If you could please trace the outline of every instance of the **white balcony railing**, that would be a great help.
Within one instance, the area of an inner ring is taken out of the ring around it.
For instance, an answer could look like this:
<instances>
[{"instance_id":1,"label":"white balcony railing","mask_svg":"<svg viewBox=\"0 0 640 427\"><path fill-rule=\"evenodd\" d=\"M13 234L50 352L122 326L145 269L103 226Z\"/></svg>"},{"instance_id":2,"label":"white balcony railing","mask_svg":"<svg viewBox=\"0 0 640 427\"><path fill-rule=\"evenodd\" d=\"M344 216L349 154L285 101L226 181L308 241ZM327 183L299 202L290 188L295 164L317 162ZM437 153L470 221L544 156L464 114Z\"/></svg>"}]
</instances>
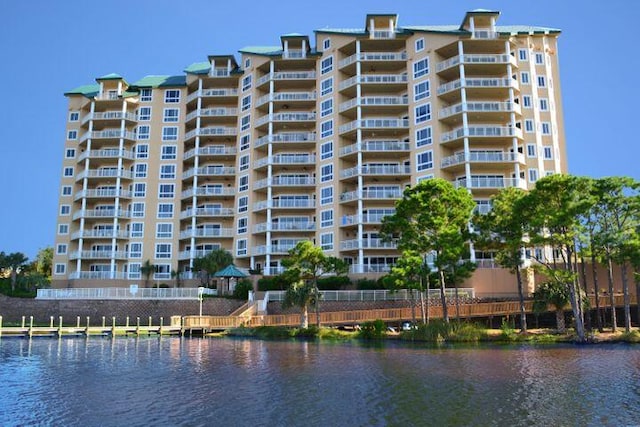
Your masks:
<instances>
[{"instance_id":1,"label":"white balcony railing","mask_svg":"<svg viewBox=\"0 0 640 427\"><path fill-rule=\"evenodd\" d=\"M75 251L70 253L69 259L118 259L120 260L129 258L127 252L123 251L110 251L112 250L98 251L87 250L85 251Z\"/></svg>"},{"instance_id":2,"label":"white balcony railing","mask_svg":"<svg viewBox=\"0 0 640 427\"><path fill-rule=\"evenodd\" d=\"M339 111L342 112L357 106L408 106L408 98L404 96L367 96L352 99L341 104L340 103Z\"/></svg>"},{"instance_id":3,"label":"white balcony railing","mask_svg":"<svg viewBox=\"0 0 640 427\"><path fill-rule=\"evenodd\" d=\"M198 217L224 217L231 216L235 213L233 208L188 208L180 213L180 218L182 219L195 216Z\"/></svg>"},{"instance_id":4,"label":"white balcony railing","mask_svg":"<svg viewBox=\"0 0 640 427\"><path fill-rule=\"evenodd\" d=\"M495 31L487 30L476 30L472 32L472 37L476 39L495 39L499 37L499 33Z\"/></svg>"},{"instance_id":5,"label":"white balcony railing","mask_svg":"<svg viewBox=\"0 0 640 427\"><path fill-rule=\"evenodd\" d=\"M279 154L274 156L269 156L258 159L254 164L254 167L257 168L271 164L272 165L308 165L315 164L316 159L315 155L309 154Z\"/></svg>"},{"instance_id":6,"label":"white balcony railing","mask_svg":"<svg viewBox=\"0 0 640 427\"><path fill-rule=\"evenodd\" d=\"M316 76L315 71L301 71L297 72L276 72L267 74L257 79L256 84L258 86L260 86L267 82L271 80L315 80Z\"/></svg>"},{"instance_id":7,"label":"white balcony railing","mask_svg":"<svg viewBox=\"0 0 640 427\"><path fill-rule=\"evenodd\" d=\"M189 169L182 174L182 179L186 179L191 177L195 175L202 176L222 176L235 175L236 167L212 166L205 166L198 168L193 168Z\"/></svg>"},{"instance_id":8,"label":"white balcony railing","mask_svg":"<svg viewBox=\"0 0 640 427\"><path fill-rule=\"evenodd\" d=\"M368 165L364 164L361 168L355 167L341 171L341 178L347 178L359 175L357 174L366 175L406 175L411 174L411 167L408 165Z\"/></svg>"},{"instance_id":9,"label":"white balcony railing","mask_svg":"<svg viewBox=\"0 0 640 427\"><path fill-rule=\"evenodd\" d=\"M459 179L454 182L456 188L462 187L472 189L500 189L510 187L516 187L526 189L526 181L522 179L516 178L488 177L472 177L469 181L465 178Z\"/></svg>"},{"instance_id":10,"label":"white balcony railing","mask_svg":"<svg viewBox=\"0 0 640 427\"><path fill-rule=\"evenodd\" d=\"M114 198L118 197L127 198L132 198L132 192L130 191L114 189L92 189L90 190L84 190L77 192L74 196L74 201L83 198Z\"/></svg>"},{"instance_id":11,"label":"white balcony railing","mask_svg":"<svg viewBox=\"0 0 640 427\"><path fill-rule=\"evenodd\" d=\"M36 299L49 300L119 300L142 299L193 300L197 300L201 298L202 292L197 288L141 288L133 289L128 286L126 287L89 288L47 289L38 289ZM99 271L76 271L69 275L69 279L127 279L126 274L121 272ZM215 289L204 289L204 294L209 295L217 295ZM133 279L131 272L128 278Z\"/></svg>"},{"instance_id":12,"label":"white balcony railing","mask_svg":"<svg viewBox=\"0 0 640 427\"><path fill-rule=\"evenodd\" d=\"M315 231L315 222L311 221L287 221L283 222L260 223L255 225L254 230L255 233L259 233L269 231L295 231L299 232L306 231Z\"/></svg>"},{"instance_id":13,"label":"white balcony railing","mask_svg":"<svg viewBox=\"0 0 640 427\"><path fill-rule=\"evenodd\" d=\"M344 81L339 84L339 90L343 90L348 88L357 84L400 84L408 82L408 78L406 74L364 74L352 77Z\"/></svg>"},{"instance_id":14,"label":"white balcony railing","mask_svg":"<svg viewBox=\"0 0 640 427\"><path fill-rule=\"evenodd\" d=\"M219 108L213 108L201 109L193 111L186 116L186 121L189 121L197 117L232 117L237 116L238 109L236 108L217 107Z\"/></svg>"},{"instance_id":15,"label":"white balcony railing","mask_svg":"<svg viewBox=\"0 0 640 427\"><path fill-rule=\"evenodd\" d=\"M113 209L97 209L95 210L85 209L83 210L79 210L74 213L72 218L75 220L81 218L111 218L115 217L122 218L128 218L131 216L130 212L121 209L117 210Z\"/></svg>"},{"instance_id":16,"label":"white balcony railing","mask_svg":"<svg viewBox=\"0 0 640 427\"><path fill-rule=\"evenodd\" d=\"M345 240L341 242L340 247L341 250L368 249L396 249L397 247L396 242L386 242L381 239L377 238L367 238L365 239L357 239Z\"/></svg>"},{"instance_id":17,"label":"white balcony railing","mask_svg":"<svg viewBox=\"0 0 640 427\"><path fill-rule=\"evenodd\" d=\"M469 162L486 163L511 163L517 161L524 164L524 154L519 153L488 151L473 151L469 153ZM465 157L464 153L457 153L457 154L443 158L441 162L441 167L443 168L460 164L465 163Z\"/></svg>"},{"instance_id":18,"label":"white balcony railing","mask_svg":"<svg viewBox=\"0 0 640 427\"><path fill-rule=\"evenodd\" d=\"M359 128L372 129L394 129L396 128L405 129L409 127L409 119L389 118L378 118L376 119L369 119L355 120L340 126L338 131L341 133L345 133Z\"/></svg>"},{"instance_id":19,"label":"white balcony railing","mask_svg":"<svg viewBox=\"0 0 640 427\"><path fill-rule=\"evenodd\" d=\"M256 105L257 107L265 104L271 101L276 102L283 102L306 101L316 101L316 92L276 92L261 97L256 100Z\"/></svg>"},{"instance_id":20,"label":"white balcony railing","mask_svg":"<svg viewBox=\"0 0 640 427\"><path fill-rule=\"evenodd\" d=\"M260 245L254 247L252 251L252 255L281 254L288 254L289 251L295 247L295 245Z\"/></svg>"},{"instance_id":21,"label":"white balcony railing","mask_svg":"<svg viewBox=\"0 0 640 427\"><path fill-rule=\"evenodd\" d=\"M358 224L360 223L365 224L380 224L385 216L391 215L394 213L382 214L371 214L368 213L360 215L345 215L341 217L340 225L343 226Z\"/></svg>"},{"instance_id":22,"label":"white balcony railing","mask_svg":"<svg viewBox=\"0 0 640 427\"><path fill-rule=\"evenodd\" d=\"M209 89L199 90L187 96L186 101L188 103L195 99L199 97L234 97L238 95L238 89L232 88L221 88L217 89Z\"/></svg>"},{"instance_id":23,"label":"white balcony railing","mask_svg":"<svg viewBox=\"0 0 640 427\"><path fill-rule=\"evenodd\" d=\"M455 129L452 131L441 134L441 142L444 143L461 138L468 137L483 137L487 138L496 137L511 137L522 138L522 133L521 129L514 127L487 125L471 125L473 126L462 127Z\"/></svg>"},{"instance_id":24,"label":"white balcony railing","mask_svg":"<svg viewBox=\"0 0 640 427\"><path fill-rule=\"evenodd\" d=\"M363 199L376 200L392 199L390 200L398 199L402 197L402 190L398 188L399 189L375 190L369 190L355 191L345 192L340 195L340 201L343 202L354 200L359 198Z\"/></svg>"},{"instance_id":25,"label":"white balcony railing","mask_svg":"<svg viewBox=\"0 0 640 427\"><path fill-rule=\"evenodd\" d=\"M227 77L231 75L231 71L227 68L211 68L209 74L210 77Z\"/></svg>"},{"instance_id":26,"label":"white balcony railing","mask_svg":"<svg viewBox=\"0 0 640 427\"><path fill-rule=\"evenodd\" d=\"M278 133L270 135L266 135L257 139L255 143L255 148L269 143L296 143L315 142L316 138L316 134L312 132L290 132L286 133Z\"/></svg>"},{"instance_id":27,"label":"white balcony railing","mask_svg":"<svg viewBox=\"0 0 640 427\"><path fill-rule=\"evenodd\" d=\"M465 54L463 55L458 55L441 62L436 65L436 71L439 72L460 64L510 64L517 65L514 57L508 54Z\"/></svg>"},{"instance_id":28,"label":"white balcony railing","mask_svg":"<svg viewBox=\"0 0 640 427\"><path fill-rule=\"evenodd\" d=\"M186 198L194 196L232 196L236 194L235 188L227 187L219 187L201 187L184 190L181 194L181 198Z\"/></svg>"},{"instance_id":29,"label":"white balcony railing","mask_svg":"<svg viewBox=\"0 0 640 427\"><path fill-rule=\"evenodd\" d=\"M437 90L437 95L442 95L452 91L463 87L468 88L517 88L517 81L510 78L468 78L464 79L459 79L440 85Z\"/></svg>"},{"instance_id":30,"label":"white balcony railing","mask_svg":"<svg viewBox=\"0 0 640 427\"><path fill-rule=\"evenodd\" d=\"M93 139L120 139L120 138L132 140L136 140L136 135L134 132L125 130L123 131L120 129L106 129L99 131L92 131L84 133L81 137L79 142L82 142L90 138Z\"/></svg>"},{"instance_id":31,"label":"white balcony railing","mask_svg":"<svg viewBox=\"0 0 640 427\"><path fill-rule=\"evenodd\" d=\"M186 160L196 156L231 156L237 154L237 149L234 147L224 147L210 146L196 149L191 149L184 153L184 160Z\"/></svg>"},{"instance_id":32,"label":"white balcony railing","mask_svg":"<svg viewBox=\"0 0 640 427\"><path fill-rule=\"evenodd\" d=\"M219 126L217 127L207 127L194 129L190 131L185 134L185 140L189 139L196 136L233 136L237 135L238 131L236 127L225 127Z\"/></svg>"},{"instance_id":33,"label":"white balcony railing","mask_svg":"<svg viewBox=\"0 0 640 427\"><path fill-rule=\"evenodd\" d=\"M134 113L118 111L106 111L104 112L98 112L90 113L85 116L82 121L83 124L91 120L120 120L125 119L131 121L138 120Z\"/></svg>"},{"instance_id":34,"label":"white balcony railing","mask_svg":"<svg viewBox=\"0 0 640 427\"><path fill-rule=\"evenodd\" d=\"M121 157L125 159L132 160L135 158L134 152L128 150L110 149L103 149L101 150L89 150L84 152L78 156L78 162L86 159L87 158L117 158Z\"/></svg>"},{"instance_id":35,"label":"white balcony railing","mask_svg":"<svg viewBox=\"0 0 640 427\"><path fill-rule=\"evenodd\" d=\"M270 208L297 209L306 209L315 208L316 204L314 199L274 199L272 200L267 200L256 202L254 205L254 211L266 209Z\"/></svg>"},{"instance_id":36,"label":"white balcony railing","mask_svg":"<svg viewBox=\"0 0 640 427\"><path fill-rule=\"evenodd\" d=\"M195 228L193 229L182 230L180 233L180 238L182 239L194 237L194 238L203 237L224 237L226 238L235 236L235 230L231 228Z\"/></svg>"},{"instance_id":37,"label":"white balcony railing","mask_svg":"<svg viewBox=\"0 0 640 427\"><path fill-rule=\"evenodd\" d=\"M257 119L255 126L260 126L270 121L275 122L304 122L315 121L316 117L316 113L304 112L289 112L285 113L280 113L268 115L263 116Z\"/></svg>"},{"instance_id":38,"label":"white balcony railing","mask_svg":"<svg viewBox=\"0 0 640 427\"><path fill-rule=\"evenodd\" d=\"M396 140L370 140L340 148L340 155L346 155L357 151L370 152L408 152L410 149L410 144L407 142Z\"/></svg>"},{"instance_id":39,"label":"white balcony railing","mask_svg":"<svg viewBox=\"0 0 640 427\"><path fill-rule=\"evenodd\" d=\"M344 59L339 62L339 67L342 68L358 61L372 61L379 62L402 61L406 61L407 57L406 52L362 52L364 53L355 54L348 57Z\"/></svg>"},{"instance_id":40,"label":"white balcony railing","mask_svg":"<svg viewBox=\"0 0 640 427\"><path fill-rule=\"evenodd\" d=\"M71 239L74 240L81 238L129 238L130 236L129 232L120 230L108 229L89 229L75 232L71 234Z\"/></svg>"},{"instance_id":41,"label":"white balcony railing","mask_svg":"<svg viewBox=\"0 0 640 427\"><path fill-rule=\"evenodd\" d=\"M507 102L483 101L479 102L474 102L460 103L444 108L439 111L439 118L446 118L456 114L459 114L465 112L487 113L506 112L513 112L517 114L521 113L520 105L515 103Z\"/></svg>"},{"instance_id":42,"label":"white balcony railing","mask_svg":"<svg viewBox=\"0 0 640 427\"><path fill-rule=\"evenodd\" d=\"M89 169L91 170L86 170L76 175L76 180L87 178L125 178L132 179L134 175L131 171L126 170L122 169Z\"/></svg>"}]
</instances>

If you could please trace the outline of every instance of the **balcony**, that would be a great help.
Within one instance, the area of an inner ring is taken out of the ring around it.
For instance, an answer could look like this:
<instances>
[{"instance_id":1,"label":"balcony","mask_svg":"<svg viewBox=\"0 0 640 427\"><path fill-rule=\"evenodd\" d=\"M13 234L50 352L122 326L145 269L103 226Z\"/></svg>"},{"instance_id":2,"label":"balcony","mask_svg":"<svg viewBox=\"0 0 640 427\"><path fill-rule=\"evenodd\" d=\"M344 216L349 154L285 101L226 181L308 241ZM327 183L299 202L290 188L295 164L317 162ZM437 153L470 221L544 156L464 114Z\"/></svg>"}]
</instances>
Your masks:
<instances>
[{"instance_id":1,"label":"balcony","mask_svg":"<svg viewBox=\"0 0 640 427\"><path fill-rule=\"evenodd\" d=\"M219 108L212 108L198 109L186 115L186 121L188 122L198 117L233 117L237 116L238 110L237 108L228 108L223 107Z\"/></svg>"},{"instance_id":2,"label":"balcony","mask_svg":"<svg viewBox=\"0 0 640 427\"><path fill-rule=\"evenodd\" d=\"M115 218L113 217L122 218L130 218L130 212L120 209L116 211L115 209L98 209L94 210L86 209L82 209L84 210L79 210L74 213L72 218L75 220L81 218Z\"/></svg>"},{"instance_id":3,"label":"balcony","mask_svg":"<svg viewBox=\"0 0 640 427\"><path fill-rule=\"evenodd\" d=\"M110 229L89 229L76 232L71 235L71 240L76 240L82 238L106 238L110 239L114 238L121 239L126 239L130 237L129 231L125 231Z\"/></svg>"},{"instance_id":4,"label":"balcony","mask_svg":"<svg viewBox=\"0 0 640 427\"><path fill-rule=\"evenodd\" d=\"M110 259L125 260L129 258L127 252L121 251L113 251L109 250L105 251L93 251L90 250L86 251L74 251L69 254L69 260L82 259Z\"/></svg>"},{"instance_id":5,"label":"balcony","mask_svg":"<svg viewBox=\"0 0 640 427\"><path fill-rule=\"evenodd\" d=\"M128 160L135 160L135 153L131 151L126 150L112 149L103 149L101 150L91 150L81 153L78 157L77 161L80 162L88 158L95 159L117 159L121 157Z\"/></svg>"},{"instance_id":6,"label":"balcony","mask_svg":"<svg viewBox=\"0 0 640 427\"><path fill-rule=\"evenodd\" d=\"M350 178L358 175L371 176L396 176L411 175L411 167L408 165L368 165L364 164L360 170L356 167L346 169L341 171L341 178Z\"/></svg>"},{"instance_id":7,"label":"balcony","mask_svg":"<svg viewBox=\"0 0 640 427\"><path fill-rule=\"evenodd\" d=\"M441 143L448 143L465 137L474 138L492 139L509 138L523 138L522 130L518 128L514 127L487 125L475 125L457 128L452 131L441 134Z\"/></svg>"},{"instance_id":8,"label":"balcony","mask_svg":"<svg viewBox=\"0 0 640 427\"><path fill-rule=\"evenodd\" d=\"M395 242L386 242L379 238L368 238L364 239L359 239L343 240L340 245L340 250L346 251L347 250L370 249L392 249L396 250L397 246Z\"/></svg>"},{"instance_id":9,"label":"balcony","mask_svg":"<svg viewBox=\"0 0 640 427\"><path fill-rule=\"evenodd\" d=\"M340 61L339 62L339 68L343 68L358 61L367 62L402 62L406 61L407 57L406 52L362 52L364 53L355 54L348 57Z\"/></svg>"},{"instance_id":10,"label":"balcony","mask_svg":"<svg viewBox=\"0 0 640 427\"><path fill-rule=\"evenodd\" d=\"M398 140L369 140L347 146L340 149L340 157L361 151L373 153L374 152L384 153L395 152L406 153L410 151L410 143Z\"/></svg>"},{"instance_id":11,"label":"balcony","mask_svg":"<svg viewBox=\"0 0 640 427\"><path fill-rule=\"evenodd\" d=\"M222 127L209 127L197 128L190 131L185 134L185 141L197 136L236 136L238 132L237 127Z\"/></svg>"},{"instance_id":12,"label":"balcony","mask_svg":"<svg viewBox=\"0 0 640 427\"><path fill-rule=\"evenodd\" d=\"M213 197L218 196L234 196L237 192L235 188L227 187L217 186L215 187L199 187L186 190L181 193L181 198L183 199L195 196Z\"/></svg>"},{"instance_id":13,"label":"balcony","mask_svg":"<svg viewBox=\"0 0 640 427\"><path fill-rule=\"evenodd\" d=\"M525 161L524 155L521 153L486 151L470 151L468 161L471 163L485 163L489 164L498 163L511 163L518 162L524 165ZM441 168L447 168L463 164L466 162L464 153L460 153L446 157L441 160Z\"/></svg>"},{"instance_id":14,"label":"balcony","mask_svg":"<svg viewBox=\"0 0 640 427\"><path fill-rule=\"evenodd\" d=\"M280 113L268 115L263 116L258 119L255 124L256 127L261 126L270 122L281 122L285 123L300 122L315 122L316 117L316 113L304 112L289 112L285 113Z\"/></svg>"},{"instance_id":15,"label":"balcony","mask_svg":"<svg viewBox=\"0 0 640 427\"><path fill-rule=\"evenodd\" d=\"M263 273L264 276L272 276L282 274L286 269L283 267L265 267Z\"/></svg>"},{"instance_id":16,"label":"balcony","mask_svg":"<svg viewBox=\"0 0 640 427\"><path fill-rule=\"evenodd\" d=\"M217 146L210 146L196 149L192 149L185 152L183 158L187 160L196 156L197 155L202 157L209 156L213 157L216 156L233 156L237 153L237 149L235 147Z\"/></svg>"},{"instance_id":17,"label":"balcony","mask_svg":"<svg viewBox=\"0 0 640 427\"><path fill-rule=\"evenodd\" d=\"M493 89L500 88L507 89L511 88L518 89L518 84L516 80L509 78L467 78L465 79L458 79L438 86L437 91L438 96L440 96L462 88L475 89Z\"/></svg>"},{"instance_id":18,"label":"balcony","mask_svg":"<svg viewBox=\"0 0 640 427\"><path fill-rule=\"evenodd\" d=\"M279 176L275 176L270 179L265 179L259 180L255 182L253 188L257 190L258 189L265 188L269 186L276 187L296 187L311 186L315 186L316 180L314 177L295 177Z\"/></svg>"},{"instance_id":19,"label":"balcony","mask_svg":"<svg viewBox=\"0 0 640 427\"><path fill-rule=\"evenodd\" d=\"M351 132L359 128L362 129L383 130L392 131L399 129L408 129L409 125L409 119L393 118L378 118L376 119L369 119L355 120L339 127L339 134L345 134Z\"/></svg>"},{"instance_id":20,"label":"balcony","mask_svg":"<svg viewBox=\"0 0 640 427\"><path fill-rule=\"evenodd\" d=\"M312 101L312 102L316 100L316 92L278 92L262 96L256 100L256 108L269 102L287 102L292 103L297 101L304 102Z\"/></svg>"},{"instance_id":21,"label":"balcony","mask_svg":"<svg viewBox=\"0 0 640 427\"><path fill-rule=\"evenodd\" d=\"M280 154L273 156L269 156L258 159L254 164L254 168L258 169L259 168L269 165L315 165L316 160L316 156L311 154Z\"/></svg>"},{"instance_id":22,"label":"balcony","mask_svg":"<svg viewBox=\"0 0 640 427\"><path fill-rule=\"evenodd\" d=\"M261 86L266 83L272 80L277 81L284 81L311 80L315 81L316 75L316 71L300 71L298 72L276 72L267 74L263 76L256 80L256 86Z\"/></svg>"},{"instance_id":23,"label":"balcony","mask_svg":"<svg viewBox=\"0 0 640 427\"><path fill-rule=\"evenodd\" d=\"M311 199L274 199L272 200L266 200L260 201L254 204L253 211L258 211L266 209L315 209L316 205L315 200Z\"/></svg>"},{"instance_id":24,"label":"balcony","mask_svg":"<svg viewBox=\"0 0 640 427\"><path fill-rule=\"evenodd\" d=\"M234 212L234 208L223 208L189 208L185 210L180 213L180 219L183 219L191 217L228 217L233 216Z\"/></svg>"},{"instance_id":25,"label":"balcony","mask_svg":"<svg viewBox=\"0 0 640 427\"><path fill-rule=\"evenodd\" d=\"M235 175L236 167L212 166L205 166L198 168L192 168L186 171L182 175L182 179L187 179L195 175L202 176L231 176Z\"/></svg>"},{"instance_id":26,"label":"balcony","mask_svg":"<svg viewBox=\"0 0 640 427\"><path fill-rule=\"evenodd\" d=\"M300 232L315 231L315 222L311 221L290 221L282 222L278 221L280 222L262 223L256 224L254 228L254 233L263 233L269 231L289 232L290 231Z\"/></svg>"},{"instance_id":27,"label":"balcony","mask_svg":"<svg viewBox=\"0 0 640 427\"><path fill-rule=\"evenodd\" d=\"M209 249L203 250L204 249L199 249L197 250L188 250L180 251L178 254L178 259L181 260L185 260L192 259L201 258L206 256L214 251L213 249Z\"/></svg>"},{"instance_id":28,"label":"balcony","mask_svg":"<svg viewBox=\"0 0 640 427\"><path fill-rule=\"evenodd\" d=\"M231 72L232 71L227 68L211 68L209 72L209 77L211 77L222 78L231 76Z\"/></svg>"},{"instance_id":29,"label":"balcony","mask_svg":"<svg viewBox=\"0 0 640 427\"><path fill-rule=\"evenodd\" d=\"M393 264L354 264L349 266L349 273L352 274L375 273L387 273L391 271Z\"/></svg>"},{"instance_id":30,"label":"balcony","mask_svg":"<svg viewBox=\"0 0 640 427\"><path fill-rule=\"evenodd\" d=\"M282 58L285 59L302 59L306 58L306 50L298 49L291 49L284 51L282 54Z\"/></svg>"},{"instance_id":31,"label":"balcony","mask_svg":"<svg viewBox=\"0 0 640 427\"><path fill-rule=\"evenodd\" d=\"M367 214L359 215L343 215L340 222L340 226L344 226L355 225L360 223L365 224L381 224L384 217L393 214Z\"/></svg>"},{"instance_id":32,"label":"balcony","mask_svg":"<svg viewBox=\"0 0 640 427\"><path fill-rule=\"evenodd\" d=\"M485 39L490 40L499 38L499 33L495 31L487 30L477 30L472 32L472 38L477 39Z\"/></svg>"},{"instance_id":33,"label":"balcony","mask_svg":"<svg viewBox=\"0 0 640 427\"><path fill-rule=\"evenodd\" d=\"M114 178L133 179L134 175L133 172L127 170L121 169L89 169L91 170L86 170L76 175L76 181L86 178Z\"/></svg>"},{"instance_id":34,"label":"balcony","mask_svg":"<svg viewBox=\"0 0 640 427\"><path fill-rule=\"evenodd\" d=\"M74 200L78 200L82 198L132 198L132 192L123 190L113 189L92 189L90 190L85 190L78 192L74 195Z\"/></svg>"},{"instance_id":35,"label":"balcony","mask_svg":"<svg viewBox=\"0 0 640 427\"><path fill-rule=\"evenodd\" d=\"M256 256L259 255L265 255L269 254L274 255L287 255L291 249L295 248L295 245L261 245L259 246L255 246L252 250L252 255Z\"/></svg>"},{"instance_id":36,"label":"balcony","mask_svg":"<svg viewBox=\"0 0 640 427\"><path fill-rule=\"evenodd\" d=\"M408 106L408 97L404 96L365 96L363 97L355 98L340 104L339 111L342 112L352 109L359 106L362 107L404 107Z\"/></svg>"},{"instance_id":37,"label":"balcony","mask_svg":"<svg viewBox=\"0 0 640 427\"><path fill-rule=\"evenodd\" d=\"M235 234L235 230L232 228L195 228L193 229L182 230L180 233L180 239L195 238L232 238Z\"/></svg>"},{"instance_id":38,"label":"balcony","mask_svg":"<svg viewBox=\"0 0 640 427\"><path fill-rule=\"evenodd\" d=\"M188 103L199 97L206 98L221 98L238 97L238 89L232 88L221 88L219 89L207 89L199 90L187 96L186 101Z\"/></svg>"},{"instance_id":39,"label":"balcony","mask_svg":"<svg viewBox=\"0 0 640 427\"><path fill-rule=\"evenodd\" d=\"M395 39L395 31L393 30L374 30L370 32L370 38L373 39Z\"/></svg>"},{"instance_id":40,"label":"balcony","mask_svg":"<svg viewBox=\"0 0 640 427\"><path fill-rule=\"evenodd\" d=\"M403 191L399 188L397 189L375 190L368 190L344 192L340 195L340 202L347 202L360 199L369 200L396 200L402 197Z\"/></svg>"},{"instance_id":41,"label":"balcony","mask_svg":"<svg viewBox=\"0 0 640 427\"><path fill-rule=\"evenodd\" d=\"M456 188L481 189L501 189L511 187L515 187L527 190L525 179L515 178L489 177L472 177L469 181L465 178L456 180L454 184Z\"/></svg>"},{"instance_id":42,"label":"balcony","mask_svg":"<svg viewBox=\"0 0 640 427\"><path fill-rule=\"evenodd\" d=\"M480 113L512 113L521 114L521 109L519 104L508 102L480 101L482 102L472 102L460 103L444 108L439 111L439 119L445 119L465 112Z\"/></svg>"},{"instance_id":43,"label":"balcony","mask_svg":"<svg viewBox=\"0 0 640 427\"><path fill-rule=\"evenodd\" d=\"M102 280L109 279L127 279L126 274L121 272L99 271L77 271L70 273L69 278L70 280L78 279L98 279Z\"/></svg>"},{"instance_id":44,"label":"balcony","mask_svg":"<svg viewBox=\"0 0 640 427\"><path fill-rule=\"evenodd\" d=\"M316 139L316 134L312 132L290 132L286 133L278 133L270 135L266 135L257 139L255 143L255 148L269 143L291 143L295 144L306 143L315 143Z\"/></svg>"},{"instance_id":45,"label":"balcony","mask_svg":"<svg viewBox=\"0 0 640 427\"><path fill-rule=\"evenodd\" d=\"M343 81L339 85L339 90L342 91L358 84L367 84L390 85L401 84L405 85L408 81L407 74L363 74L358 76L355 76Z\"/></svg>"},{"instance_id":46,"label":"balcony","mask_svg":"<svg viewBox=\"0 0 640 427\"><path fill-rule=\"evenodd\" d=\"M79 144L89 139L127 139L132 141L136 141L136 134L133 132L127 130L123 131L119 129L107 129L99 131L93 131L87 132L80 137Z\"/></svg>"},{"instance_id":47,"label":"balcony","mask_svg":"<svg viewBox=\"0 0 640 427\"><path fill-rule=\"evenodd\" d=\"M461 64L467 65L476 64L495 64L504 65L509 64L517 66L516 58L508 54L464 54L462 55L458 55L441 62L436 65L436 73L440 72Z\"/></svg>"},{"instance_id":48,"label":"balcony","mask_svg":"<svg viewBox=\"0 0 640 427\"><path fill-rule=\"evenodd\" d=\"M82 120L82 124L84 124L90 120L121 120L123 119L131 121L136 121L137 119L136 115L132 113L128 112L116 111L108 111L104 112L96 112L87 114Z\"/></svg>"}]
</instances>

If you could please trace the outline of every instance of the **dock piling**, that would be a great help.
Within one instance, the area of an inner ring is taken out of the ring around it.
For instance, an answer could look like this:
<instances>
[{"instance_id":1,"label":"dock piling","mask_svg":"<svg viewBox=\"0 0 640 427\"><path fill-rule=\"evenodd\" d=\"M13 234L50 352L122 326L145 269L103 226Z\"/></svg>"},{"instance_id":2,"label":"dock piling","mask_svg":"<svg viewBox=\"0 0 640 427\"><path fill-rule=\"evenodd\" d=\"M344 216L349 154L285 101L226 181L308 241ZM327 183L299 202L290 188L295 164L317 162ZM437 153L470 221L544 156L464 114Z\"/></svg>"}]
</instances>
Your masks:
<instances>
[{"instance_id":1,"label":"dock piling","mask_svg":"<svg viewBox=\"0 0 640 427\"><path fill-rule=\"evenodd\" d=\"M58 337L61 338L63 333L63 325L62 327L63 321L63 317L61 316L59 316L58 321Z\"/></svg>"}]
</instances>

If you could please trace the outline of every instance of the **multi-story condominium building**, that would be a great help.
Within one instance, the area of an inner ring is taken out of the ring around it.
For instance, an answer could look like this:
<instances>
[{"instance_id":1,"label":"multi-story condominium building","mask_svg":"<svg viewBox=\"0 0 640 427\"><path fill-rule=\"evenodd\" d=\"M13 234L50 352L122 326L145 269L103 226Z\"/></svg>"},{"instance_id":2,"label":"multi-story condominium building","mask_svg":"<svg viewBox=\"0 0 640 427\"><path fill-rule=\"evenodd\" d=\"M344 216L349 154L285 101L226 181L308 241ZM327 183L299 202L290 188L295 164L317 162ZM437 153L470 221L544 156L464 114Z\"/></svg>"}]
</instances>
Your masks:
<instances>
[{"instance_id":1,"label":"multi-story condominium building","mask_svg":"<svg viewBox=\"0 0 640 427\"><path fill-rule=\"evenodd\" d=\"M396 15L368 15L363 29L324 29L315 31L315 41L302 34L283 34L280 45L241 48L238 63L234 55L211 55L207 61L190 65L181 76L149 76L132 83L113 73L66 93L69 105L54 262L54 287L121 286L142 282L141 266L147 259L158 268L153 278L168 283L176 271L189 281L194 260L219 247L231 251L238 265L273 275L282 271L281 260L298 241L310 239L331 255L347 260L355 277L386 272L399 257L395 247L378 236L382 217L391 213L404 188L431 177L441 177L471 191L481 213L490 209L490 197L504 187L530 188L540 176L567 171L557 58L558 29L496 25L499 12L479 10L466 13L461 25L400 27ZM491 254L475 253L480 271L491 266Z\"/></svg>"}]
</instances>

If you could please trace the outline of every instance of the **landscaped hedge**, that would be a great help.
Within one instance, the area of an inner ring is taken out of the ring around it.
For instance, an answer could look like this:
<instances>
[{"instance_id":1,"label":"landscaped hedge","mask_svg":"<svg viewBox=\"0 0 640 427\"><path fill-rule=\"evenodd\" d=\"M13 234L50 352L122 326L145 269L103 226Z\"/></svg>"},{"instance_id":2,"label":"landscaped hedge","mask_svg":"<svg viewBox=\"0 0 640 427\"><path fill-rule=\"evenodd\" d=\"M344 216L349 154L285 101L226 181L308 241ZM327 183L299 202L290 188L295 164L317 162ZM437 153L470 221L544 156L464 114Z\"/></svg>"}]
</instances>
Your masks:
<instances>
[{"instance_id":1,"label":"landscaped hedge","mask_svg":"<svg viewBox=\"0 0 640 427\"><path fill-rule=\"evenodd\" d=\"M318 288L321 290L340 290L345 288L351 285L351 282L349 278L345 276L329 276L331 277L320 278L318 281Z\"/></svg>"}]
</instances>

